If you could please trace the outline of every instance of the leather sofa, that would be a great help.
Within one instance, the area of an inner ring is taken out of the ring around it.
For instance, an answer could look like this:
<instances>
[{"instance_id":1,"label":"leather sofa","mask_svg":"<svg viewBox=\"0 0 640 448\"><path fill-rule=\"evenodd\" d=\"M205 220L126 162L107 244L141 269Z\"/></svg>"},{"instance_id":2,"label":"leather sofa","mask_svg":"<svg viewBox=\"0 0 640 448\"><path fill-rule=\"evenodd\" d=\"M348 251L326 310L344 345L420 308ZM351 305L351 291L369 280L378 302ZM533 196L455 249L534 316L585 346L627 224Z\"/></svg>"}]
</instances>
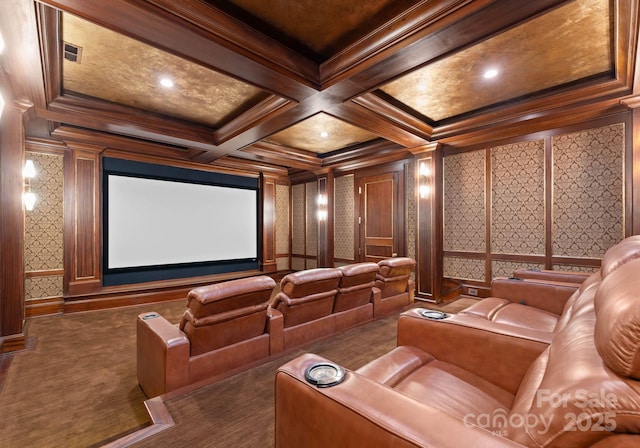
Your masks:
<instances>
[{"instance_id":1,"label":"leather sofa","mask_svg":"<svg viewBox=\"0 0 640 448\"><path fill-rule=\"evenodd\" d=\"M273 299L270 304L271 311L274 316L282 316L282 336L280 350L288 349L325 336L335 332L335 318L332 313L336 294L341 277L341 273L338 269L330 268L317 268L292 273L285 276L280 283L281 290Z\"/></svg>"},{"instance_id":2,"label":"leather sofa","mask_svg":"<svg viewBox=\"0 0 640 448\"><path fill-rule=\"evenodd\" d=\"M268 276L257 276L219 283L194 289L188 293L187 307L178 326L173 325L155 312L140 314L137 319L137 375L139 384L148 397L160 395L207 378L232 372L236 369L268 356L274 352L273 341L270 336L273 324L268 314L268 304L276 282Z\"/></svg>"},{"instance_id":3,"label":"leather sofa","mask_svg":"<svg viewBox=\"0 0 640 448\"><path fill-rule=\"evenodd\" d=\"M410 276L415 269L416 263L414 259L406 257L396 257L382 260L378 262L379 270L376 276L375 285L380 291L380 299L374 302L374 316L379 317L387 315L405 306L407 306L414 301L414 283Z\"/></svg>"},{"instance_id":4,"label":"leather sofa","mask_svg":"<svg viewBox=\"0 0 640 448\"><path fill-rule=\"evenodd\" d=\"M575 281L585 275L571 277L571 273L560 272L556 275L552 271L548 271L532 279L512 278L497 278L492 283L492 295L478 302L460 313L457 319L468 319L464 316L476 317L503 326L511 326L547 332L549 338L570 318L574 304L584 291L600 281L619 266L640 256L640 236L631 236L607 250L602 259L600 270L589 276L579 284Z\"/></svg>"},{"instance_id":5,"label":"leather sofa","mask_svg":"<svg viewBox=\"0 0 640 448\"><path fill-rule=\"evenodd\" d=\"M519 279L530 280L553 281L571 283L580 285L590 274L583 272L564 271L556 270L546 270L524 269L519 269L513 272L513 277Z\"/></svg>"},{"instance_id":6,"label":"leather sofa","mask_svg":"<svg viewBox=\"0 0 640 448\"><path fill-rule=\"evenodd\" d=\"M413 296L413 286L406 271L416 263L410 259L390 262L381 262L382 267L375 263L358 263L336 268L321 268L300 271L286 275L280 282L280 292L270 299L276 283L269 277L261 276L229 281L194 289L188 294L187 307L179 325L173 325L155 312L143 313L137 318L137 366L138 382L148 397L156 396L211 377L222 378L267 357L372 320L376 309L387 313L400 310ZM384 282L389 298L381 304L381 291L375 286L377 281ZM385 274L382 280L377 279L381 270Z\"/></svg>"},{"instance_id":7,"label":"leather sofa","mask_svg":"<svg viewBox=\"0 0 640 448\"><path fill-rule=\"evenodd\" d=\"M381 300L381 293L379 289L375 287L375 282L379 269L378 264L371 262L365 262L342 266L338 268L341 273L341 276L333 307L333 314L335 317L335 325L337 332L372 320L374 316L374 304Z\"/></svg>"},{"instance_id":8,"label":"leather sofa","mask_svg":"<svg viewBox=\"0 0 640 448\"><path fill-rule=\"evenodd\" d=\"M276 375L276 412L275 447L305 446L310 448L329 446L360 447L390 446L399 447L521 446L532 447L607 447L640 446L640 263L637 252L624 242L606 253L600 272L592 275L571 299L556 326L552 340L547 342L521 336L535 330L485 321L480 327L452 322L450 317L439 320L427 317L415 309L401 314L398 323L398 347L356 371L346 370L345 380L333 387L317 387L307 382L304 375L308 368L329 361L312 354L302 356L282 366Z\"/></svg>"}]
</instances>

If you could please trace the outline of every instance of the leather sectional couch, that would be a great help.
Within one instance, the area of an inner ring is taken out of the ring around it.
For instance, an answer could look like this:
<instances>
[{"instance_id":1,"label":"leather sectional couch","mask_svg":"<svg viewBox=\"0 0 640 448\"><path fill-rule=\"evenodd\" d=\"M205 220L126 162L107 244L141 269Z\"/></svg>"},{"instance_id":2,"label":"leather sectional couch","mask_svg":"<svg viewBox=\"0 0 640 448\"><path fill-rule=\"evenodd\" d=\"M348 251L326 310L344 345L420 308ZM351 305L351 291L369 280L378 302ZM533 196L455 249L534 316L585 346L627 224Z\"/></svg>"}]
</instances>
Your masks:
<instances>
[{"instance_id":1,"label":"leather sectional couch","mask_svg":"<svg viewBox=\"0 0 640 448\"><path fill-rule=\"evenodd\" d=\"M409 258L400 257L378 263L358 263L338 268L322 268L300 271L286 275L281 281L279 293L272 297L276 283L269 276L259 276L219 283L194 289L188 294L187 307L179 325L174 325L155 312L141 313L137 319L137 375L139 384L148 397L156 396L211 377L221 378L275 354L369 321L377 317L399 310L413 301L413 283L410 277L416 262Z\"/></svg>"},{"instance_id":2,"label":"leather sectional couch","mask_svg":"<svg viewBox=\"0 0 640 448\"><path fill-rule=\"evenodd\" d=\"M603 258L600 271L590 276L566 302L552 330L545 323L540 330L520 323L514 315L513 322L491 320L490 315L442 316L416 308L402 313L398 322L398 347L354 372L346 369L343 381L329 388L309 383L308 374L318 367L340 369L327 360L312 354L306 354L282 366L276 375L275 444L276 448L337 446L348 447L497 447L501 446L552 447L640 447L640 258L640 242L633 237L610 249Z\"/></svg>"}]
</instances>

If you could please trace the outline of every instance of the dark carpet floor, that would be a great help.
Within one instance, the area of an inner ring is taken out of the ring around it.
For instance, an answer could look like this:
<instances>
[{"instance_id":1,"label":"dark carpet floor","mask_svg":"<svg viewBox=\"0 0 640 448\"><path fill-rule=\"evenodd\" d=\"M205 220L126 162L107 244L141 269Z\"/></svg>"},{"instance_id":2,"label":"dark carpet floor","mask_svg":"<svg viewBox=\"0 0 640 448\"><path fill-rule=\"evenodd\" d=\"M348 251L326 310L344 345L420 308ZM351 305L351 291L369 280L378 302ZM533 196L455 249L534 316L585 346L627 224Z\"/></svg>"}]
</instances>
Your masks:
<instances>
[{"instance_id":1,"label":"dark carpet floor","mask_svg":"<svg viewBox=\"0 0 640 448\"><path fill-rule=\"evenodd\" d=\"M135 359L135 317L142 312L155 311L176 323L184 310L185 301L176 301L121 309L53 316L30 319L27 325L28 349L2 358L0 381L0 447L87 447L98 446L151 424L144 405L145 396L137 385ZM172 398L165 403L177 425L134 445L142 447L162 446L257 447L272 447L273 429L273 380L276 368L303 352L314 352L348 368L354 369L395 347L397 315L346 331L335 337L309 345L262 365L181 396ZM472 298L459 300L443 306L420 303L415 304L454 313L474 302Z\"/></svg>"}]
</instances>

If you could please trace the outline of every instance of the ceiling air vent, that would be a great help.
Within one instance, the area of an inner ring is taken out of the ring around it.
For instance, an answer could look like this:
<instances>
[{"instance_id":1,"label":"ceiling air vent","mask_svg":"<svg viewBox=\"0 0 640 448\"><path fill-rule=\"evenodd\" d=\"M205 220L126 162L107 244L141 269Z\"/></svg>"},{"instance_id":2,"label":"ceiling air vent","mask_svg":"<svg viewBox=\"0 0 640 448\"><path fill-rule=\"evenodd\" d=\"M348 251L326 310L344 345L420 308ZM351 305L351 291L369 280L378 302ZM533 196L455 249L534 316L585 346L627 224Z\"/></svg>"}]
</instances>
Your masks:
<instances>
[{"instance_id":1,"label":"ceiling air vent","mask_svg":"<svg viewBox=\"0 0 640 448\"><path fill-rule=\"evenodd\" d=\"M82 51L82 47L66 42L64 42L64 58L69 61L75 63L80 64L81 60Z\"/></svg>"}]
</instances>

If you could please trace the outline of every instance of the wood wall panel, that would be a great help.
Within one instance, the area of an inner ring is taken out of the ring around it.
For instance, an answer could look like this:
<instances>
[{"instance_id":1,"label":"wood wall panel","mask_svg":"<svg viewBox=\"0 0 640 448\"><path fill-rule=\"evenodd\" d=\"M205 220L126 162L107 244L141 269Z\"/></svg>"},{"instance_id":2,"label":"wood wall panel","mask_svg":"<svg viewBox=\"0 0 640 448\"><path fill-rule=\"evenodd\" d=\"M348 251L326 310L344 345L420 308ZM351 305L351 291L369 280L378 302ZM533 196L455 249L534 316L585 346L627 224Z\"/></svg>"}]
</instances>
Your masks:
<instances>
[{"instance_id":1,"label":"wood wall panel","mask_svg":"<svg viewBox=\"0 0 640 448\"><path fill-rule=\"evenodd\" d=\"M101 288L101 270L100 199L99 195L100 189L100 152L103 148L88 145L70 144L71 154L65 176L65 295L85 294L92 292L98 292Z\"/></svg>"},{"instance_id":2,"label":"wood wall panel","mask_svg":"<svg viewBox=\"0 0 640 448\"><path fill-rule=\"evenodd\" d=\"M96 217L94 212L96 207L96 196L95 192L96 182L96 161L79 157L76 161L76 260L75 278L79 279L94 278L96 275L96 270L98 262L95 255L97 249L95 243L95 239Z\"/></svg>"},{"instance_id":3,"label":"wood wall panel","mask_svg":"<svg viewBox=\"0 0 640 448\"><path fill-rule=\"evenodd\" d=\"M22 200L24 185L22 170L24 159L24 142L23 111L7 101L0 124L0 204L0 267L0 336L0 353L24 348L23 322L25 317L24 308L24 218Z\"/></svg>"},{"instance_id":4,"label":"wood wall panel","mask_svg":"<svg viewBox=\"0 0 640 448\"><path fill-rule=\"evenodd\" d=\"M275 205L276 197L275 198L276 191L275 180L271 178L263 177L262 182L262 261L261 270L264 272L273 272L277 270L275 240L275 229L276 209Z\"/></svg>"},{"instance_id":5,"label":"wood wall panel","mask_svg":"<svg viewBox=\"0 0 640 448\"><path fill-rule=\"evenodd\" d=\"M436 146L432 146L424 153L417 153L413 167L413 182L412 195L407 194L415 203L416 227L415 246L416 272L415 276L416 282L416 298L439 300L438 295L433 289L435 265L434 250L434 197L435 191L434 172L434 159ZM421 187L426 187L427 191L421 194Z\"/></svg>"}]
</instances>

